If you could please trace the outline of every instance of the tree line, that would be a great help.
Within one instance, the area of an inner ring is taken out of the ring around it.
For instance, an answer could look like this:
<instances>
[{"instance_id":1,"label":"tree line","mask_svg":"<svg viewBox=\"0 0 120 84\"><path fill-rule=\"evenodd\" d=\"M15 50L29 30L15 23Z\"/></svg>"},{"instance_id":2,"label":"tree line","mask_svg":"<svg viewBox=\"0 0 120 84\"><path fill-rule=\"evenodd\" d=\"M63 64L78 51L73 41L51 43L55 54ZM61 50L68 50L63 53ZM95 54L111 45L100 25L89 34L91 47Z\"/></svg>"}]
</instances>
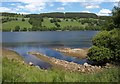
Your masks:
<instances>
[{"instance_id":1,"label":"tree line","mask_svg":"<svg viewBox=\"0 0 120 84\"><path fill-rule=\"evenodd\" d=\"M25 16L28 17L35 17L37 14L38 17L42 17L55 18L76 18L74 17L79 18L98 18L98 16L96 14L92 13L86 13L72 12L68 12L64 13L60 12L54 12L52 13L48 13L34 14L30 14Z\"/></svg>"}]
</instances>

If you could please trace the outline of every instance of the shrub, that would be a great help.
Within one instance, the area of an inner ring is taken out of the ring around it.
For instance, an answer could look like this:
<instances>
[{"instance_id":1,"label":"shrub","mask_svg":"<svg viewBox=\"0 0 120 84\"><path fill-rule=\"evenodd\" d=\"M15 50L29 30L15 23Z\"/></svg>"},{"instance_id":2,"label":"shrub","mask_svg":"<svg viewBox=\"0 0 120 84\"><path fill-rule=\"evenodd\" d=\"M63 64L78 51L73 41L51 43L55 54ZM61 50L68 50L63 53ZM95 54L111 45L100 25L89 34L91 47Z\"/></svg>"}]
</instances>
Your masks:
<instances>
[{"instance_id":1,"label":"shrub","mask_svg":"<svg viewBox=\"0 0 120 84\"><path fill-rule=\"evenodd\" d=\"M22 17L22 21L25 21L24 17L23 19Z\"/></svg>"},{"instance_id":2,"label":"shrub","mask_svg":"<svg viewBox=\"0 0 120 84\"><path fill-rule=\"evenodd\" d=\"M53 23L57 26L55 27L60 27L60 23L59 25L57 22Z\"/></svg>"},{"instance_id":3,"label":"shrub","mask_svg":"<svg viewBox=\"0 0 120 84\"><path fill-rule=\"evenodd\" d=\"M99 33L94 37L92 42L93 42L94 47L93 47L89 50L88 55L90 60L95 61L99 63L108 62L114 62L118 63L116 62L120 63L120 38L118 37L120 37L119 33L120 35L120 30L118 29L114 29L110 31L103 31Z\"/></svg>"},{"instance_id":4,"label":"shrub","mask_svg":"<svg viewBox=\"0 0 120 84\"><path fill-rule=\"evenodd\" d=\"M20 29L20 27L19 26L15 26L14 32L15 31L19 31Z\"/></svg>"},{"instance_id":5,"label":"shrub","mask_svg":"<svg viewBox=\"0 0 120 84\"><path fill-rule=\"evenodd\" d=\"M101 47L94 46L92 47L91 47L88 53L89 58L90 60L98 63L98 64L102 64L108 62L110 62L110 60L112 57L112 52L109 48Z\"/></svg>"},{"instance_id":6,"label":"shrub","mask_svg":"<svg viewBox=\"0 0 120 84\"><path fill-rule=\"evenodd\" d=\"M27 31L27 28L25 26L22 30L21 28L21 31Z\"/></svg>"},{"instance_id":7,"label":"shrub","mask_svg":"<svg viewBox=\"0 0 120 84\"><path fill-rule=\"evenodd\" d=\"M94 45L100 47L101 46L108 47L108 45L110 41L110 36L108 32L109 31L103 31L99 33L93 38L92 42L93 44Z\"/></svg>"}]
</instances>

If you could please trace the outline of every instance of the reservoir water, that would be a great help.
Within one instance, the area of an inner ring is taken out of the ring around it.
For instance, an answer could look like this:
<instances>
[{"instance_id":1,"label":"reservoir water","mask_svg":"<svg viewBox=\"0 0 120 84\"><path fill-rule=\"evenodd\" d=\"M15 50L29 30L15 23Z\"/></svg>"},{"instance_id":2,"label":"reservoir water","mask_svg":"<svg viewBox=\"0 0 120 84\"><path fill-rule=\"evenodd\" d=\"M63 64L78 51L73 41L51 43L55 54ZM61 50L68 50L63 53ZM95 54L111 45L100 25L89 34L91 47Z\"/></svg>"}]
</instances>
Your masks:
<instances>
[{"instance_id":1,"label":"reservoir water","mask_svg":"<svg viewBox=\"0 0 120 84\"><path fill-rule=\"evenodd\" d=\"M1 32L2 34L2 46L5 48L16 51L18 53L22 56L26 63L31 62L33 62L35 66L36 65L37 65L42 68L46 69L51 67L51 65L32 55L27 54L27 52L34 51L36 51L51 57L54 57L61 60L65 60L70 62L74 62L80 64L85 64L83 63L88 62L87 59L80 59L73 57L68 56L64 56L63 54L52 49L54 47L62 47L79 48L88 48L92 46L92 38L99 32L97 31L59 31L45 31L43 32Z\"/></svg>"}]
</instances>

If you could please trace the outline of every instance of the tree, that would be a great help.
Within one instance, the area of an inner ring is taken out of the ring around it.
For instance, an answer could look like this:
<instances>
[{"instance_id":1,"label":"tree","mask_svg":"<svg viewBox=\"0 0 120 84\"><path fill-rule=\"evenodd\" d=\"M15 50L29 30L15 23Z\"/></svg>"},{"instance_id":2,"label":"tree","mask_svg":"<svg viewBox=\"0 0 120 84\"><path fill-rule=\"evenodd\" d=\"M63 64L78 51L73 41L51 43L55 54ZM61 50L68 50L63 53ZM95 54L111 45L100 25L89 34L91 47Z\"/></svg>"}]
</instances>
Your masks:
<instances>
[{"instance_id":1,"label":"tree","mask_svg":"<svg viewBox=\"0 0 120 84\"><path fill-rule=\"evenodd\" d=\"M27 28L25 27L20 31L27 31Z\"/></svg>"},{"instance_id":2,"label":"tree","mask_svg":"<svg viewBox=\"0 0 120 84\"><path fill-rule=\"evenodd\" d=\"M15 31L19 31L20 29L20 27L19 26L15 26L14 32Z\"/></svg>"},{"instance_id":3,"label":"tree","mask_svg":"<svg viewBox=\"0 0 120 84\"><path fill-rule=\"evenodd\" d=\"M22 21L25 21L24 17L23 19L22 17Z\"/></svg>"},{"instance_id":4,"label":"tree","mask_svg":"<svg viewBox=\"0 0 120 84\"><path fill-rule=\"evenodd\" d=\"M113 17L113 21L117 28L120 28L120 7L117 7L115 6L112 11Z\"/></svg>"},{"instance_id":5,"label":"tree","mask_svg":"<svg viewBox=\"0 0 120 84\"><path fill-rule=\"evenodd\" d=\"M60 25L60 23L59 25L56 21L55 24L59 29Z\"/></svg>"}]
</instances>

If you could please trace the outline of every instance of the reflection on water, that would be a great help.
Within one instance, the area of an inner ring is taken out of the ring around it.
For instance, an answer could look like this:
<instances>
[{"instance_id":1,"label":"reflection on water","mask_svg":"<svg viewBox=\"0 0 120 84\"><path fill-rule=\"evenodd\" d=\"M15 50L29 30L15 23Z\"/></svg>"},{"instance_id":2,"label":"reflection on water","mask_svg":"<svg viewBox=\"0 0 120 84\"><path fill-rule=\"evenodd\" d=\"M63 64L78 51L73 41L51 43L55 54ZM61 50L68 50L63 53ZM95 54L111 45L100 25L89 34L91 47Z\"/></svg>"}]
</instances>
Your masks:
<instances>
[{"instance_id":1,"label":"reflection on water","mask_svg":"<svg viewBox=\"0 0 120 84\"><path fill-rule=\"evenodd\" d=\"M81 60L74 57L66 56L65 56L61 53L51 49L54 47L68 47L77 48L77 47L81 48L86 47L90 47L92 45L91 40L93 36L98 32L96 31L75 31L67 32L63 31L65 32L4 32L2 38L3 36L3 47L14 50L15 51L21 55L28 64L28 62L32 62L36 65L40 66L42 68L46 69L51 67L51 65L50 64L43 61L32 55L27 54L27 52L34 51L36 51L46 55L52 57L62 60L65 60L69 62L74 62L79 64L83 64L83 63L87 62L87 59L81 59Z\"/></svg>"}]
</instances>

